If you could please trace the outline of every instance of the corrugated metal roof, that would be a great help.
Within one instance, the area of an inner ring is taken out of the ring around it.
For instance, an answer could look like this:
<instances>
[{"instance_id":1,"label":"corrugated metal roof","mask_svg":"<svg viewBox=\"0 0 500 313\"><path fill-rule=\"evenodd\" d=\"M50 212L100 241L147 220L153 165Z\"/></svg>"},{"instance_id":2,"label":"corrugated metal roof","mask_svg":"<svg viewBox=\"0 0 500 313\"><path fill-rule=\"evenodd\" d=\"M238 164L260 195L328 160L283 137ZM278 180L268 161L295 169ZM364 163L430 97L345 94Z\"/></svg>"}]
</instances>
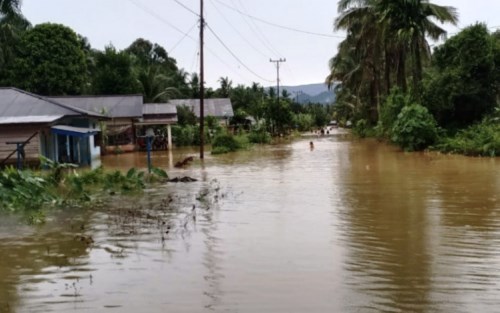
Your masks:
<instances>
[{"instance_id":1,"label":"corrugated metal roof","mask_svg":"<svg viewBox=\"0 0 500 313\"><path fill-rule=\"evenodd\" d=\"M114 96L73 96L53 97L49 98L70 106L94 112L108 116L112 118L135 118L142 117L143 112L142 111L143 99L142 95L118 95Z\"/></svg>"},{"instance_id":2,"label":"corrugated metal roof","mask_svg":"<svg viewBox=\"0 0 500 313\"><path fill-rule=\"evenodd\" d=\"M143 105L143 115L169 115L171 114L176 115L177 113L177 108L175 104L169 103L147 103Z\"/></svg>"},{"instance_id":3,"label":"corrugated metal roof","mask_svg":"<svg viewBox=\"0 0 500 313\"><path fill-rule=\"evenodd\" d=\"M48 98L37 95L15 88L0 88L0 117L5 118L14 118L14 123L17 123L16 118L23 121L23 123L31 123L29 122L40 123L37 117L58 116L76 116L87 115L95 117L100 117L101 115L83 110L78 108L71 107ZM29 116L33 117L33 122L28 119Z\"/></svg>"},{"instance_id":4,"label":"corrugated metal roof","mask_svg":"<svg viewBox=\"0 0 500 313\"><path fill-rule=\"evenodd\" d=\"M14 117L10 116L4 117L5 116L0 116L0 125L11 124L19 124L40 123L51 123L63 117L63 115L46 115L34 116L28 115L30 116L26 116Z\"/></svg>"},{"instance_id":5,"label":"corrugated metal roof","mask_svg":"<svg viewBox=\"0 0 500 313\"><path fill-rule=\"evenodd\" d=\"M204 116L212 116L221 118L226 117L231 117L234 115L232 106L231 102L229 98L213 98L209 99L204 99ZM190 108L198 118L200 114L200 103L199 99L173 99L168 102L176 106L180 106L184 105Z\"/></svg>"}]
</instances>

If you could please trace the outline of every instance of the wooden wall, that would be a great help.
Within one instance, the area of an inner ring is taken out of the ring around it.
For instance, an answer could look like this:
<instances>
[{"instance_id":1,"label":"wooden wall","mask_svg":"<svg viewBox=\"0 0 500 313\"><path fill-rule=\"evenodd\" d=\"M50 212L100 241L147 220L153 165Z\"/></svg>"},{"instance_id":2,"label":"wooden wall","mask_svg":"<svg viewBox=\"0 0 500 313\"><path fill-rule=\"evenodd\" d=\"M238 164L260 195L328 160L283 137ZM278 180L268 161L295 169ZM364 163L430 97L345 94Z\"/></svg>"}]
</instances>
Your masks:
<instances>
[{"instance_id":1,"label":"wooden wall","mask_svg":"<svg viewBox=\"0 0 500 313\"><path fill-rule=\"evenodd\" d=\"M25 141L30 137L37 131L43 131L44 127L37 125L31 125L0 125L0 162L2 162L12 151L16 149L16 145L7 145L6 142L19 141ZM38 160L40 152L40 134L37 134L25 147L25 157L27 161L32 160ZM15 163L16 159L16 154L10 158L8 163Z\"/></svg>"}]
</instances>

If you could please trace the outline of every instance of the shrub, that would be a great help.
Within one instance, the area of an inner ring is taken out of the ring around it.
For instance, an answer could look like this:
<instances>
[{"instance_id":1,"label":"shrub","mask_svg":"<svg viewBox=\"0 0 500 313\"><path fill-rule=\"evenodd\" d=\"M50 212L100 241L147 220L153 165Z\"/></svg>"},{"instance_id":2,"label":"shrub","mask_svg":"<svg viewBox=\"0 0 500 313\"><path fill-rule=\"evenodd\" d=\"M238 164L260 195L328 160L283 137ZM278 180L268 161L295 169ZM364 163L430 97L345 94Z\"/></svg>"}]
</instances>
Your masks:
<instances>
[{"instance_id":1,"label":"shrub","mask_svg":"<svg viewBox=\"0 0 500 313\"><path fill-rule=\"evenodd\" d=\"M248 139L250 143L264 144L268 144L271 142L272 138L270 134L266 131L263 129L259 129L261 130L252 130L248 135Z\"/></svg>"},{"instance_id":2,"label":"shrub","mask_svg":"<svg viewBox=\"0 0 500 313\"><path fill-rule=\"evenodd\" d=\"M465 129L460 131L453 137L444 138L435 148L443 152L458 153L473 156L492 156L490 157L500 156L500 124L493 119L484 119L481 123L475 124Z\"/></svg>"},{"instance_id":3,"label":"shrub","mask_svg":"<svg viewBox=\"0 0 500 313\"><path fill-rule=\"evenodd\" d=\"M398 88L393 88L390 93L382 104L378 123L376 127L377 136L382 137L391 136L391 131L392 127L403 107L410 105L410 96L401 92Z\"/></svg>"},{"instance_id":4,"label":"shrub","mask_svg":"<svg viewBox=\"0 0 500 313\"><path fill-rule=\"evenodd\" d=\"M177 146L184 146L195 145L196 138L200 136L198 134L200 129L196 126L188 125L185 126L173 126L172 129L173 140L174 142Z\"/></svg>"},{"instance_id":5,"label":"shrub","mask_svg":"<svg viewBox=\"0 0 500 313\"><path fill-rule=\"evenodd\" d=\"M375 132L374 133L374 128L371 127L366 119L359 119L355 124L353 128L353 133L362 138L374 136Z\"/></svg>"},{"instance_id":6,"label":"shrub","mask_svg":"<svg viewBox=\"0 0 500 313\"><path fill-rule=\"evenodd\" d=\"M239 136L234 136L228 133L224 133L216 136L212 143L212 154L219 154L231 152L244 148L248 146L249 142L247 137L243 135Z\"/></svg>"},{"instance_id":7,"label":"shrub","mask_svg":"<svg viewBox=\"0 0 500 313\"><path fill-rule=\"evenodd\" d=\"M391 140L402 148L407 151L416 151L424 149L436 141L438 131L435 119L433 117L426 108L418 104L412 104L412 105L404 107L398 115L391 131Z\"/></svg>"}]
</instances>

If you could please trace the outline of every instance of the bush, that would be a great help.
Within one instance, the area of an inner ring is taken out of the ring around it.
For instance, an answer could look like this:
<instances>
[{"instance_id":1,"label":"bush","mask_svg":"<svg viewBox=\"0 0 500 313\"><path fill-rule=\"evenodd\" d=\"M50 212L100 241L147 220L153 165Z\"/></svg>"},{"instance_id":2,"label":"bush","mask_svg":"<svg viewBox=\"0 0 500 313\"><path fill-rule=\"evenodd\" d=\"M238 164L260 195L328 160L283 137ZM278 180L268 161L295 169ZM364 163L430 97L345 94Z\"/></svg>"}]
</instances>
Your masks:
<instances>
[{"instance_id":1,"label":"bush","mask_svg":"<svg viewBox=\"0 0 500 313\"><path fill-rule=\"evenodd\" d=\"M494 119L487 119L479 123L471 126L464 130L458 132L455 136L443 139L435 148L440 151L454 153L458 153L470 156L489 156L491 157L500 156L500 124Z\"/></svg>"},{"instance_id":2,"label":"bush","mask_svg":"<svg viewBox=\"0 0 500 313\"><path fill-rule=\"evenodd\" d=\"M271 143L272 138L270 134L266 131L263 129L259 129L261 130L252 130L248 135L248 139L250 143L264 144L268 144Z\"/></svg>"},{"instance_id":3,"label":"bush","mask_svg":"<svg viewBox=\"0 0 500 313\"><path fill-rule=\"evenodd\" d=\"M362 138L375 136L375 133L374 128L369 125L368 121L364 119L359 119L355 124L353 128L353 133Z\"/></svg>"},{"instance_id":4,"label":"bush","mask_svg":"<svg viewBox=\"0 0 500 313\"><path fill-rule=\"evenodd\" d=\"M412 105L404 107L399 114L391 130L391 140L402 148L407 151L416 151L425 149L436 141L438 132L436 121L426 108L418 104L412 104Z\"/></svg>"},{"instance_id":5,"label":"bush","mask_svg":"<svg viewBox=\"0 0 500 313\"><path fill-rule=\"evenodd\" d=\"M220 154L224 153L233 152L237 150L245 148L248 146L249 142L247 137L243 135L241 136L234 136L228 133L223 133L225 134L220 134L215 137L212 143L212 154Z\"/></svg>"},{"instance_id":6,"label":"bush","mask_svg":"<svg viewBox=\"0 0 500 313\"><path fill-rule=\"evenodd\" d=\"M410 96L401 92L398 88L393 88L383 103L381 107L380 113L380 117L378 123L376 127L377 135L381 137L391 136L391 131L392 127L403 107L410 105Z\"/></svg>"},{"instance_id":7,"label":"bush","mask_svg":"<svg viewBox=\"0 0 500 313\"><path fill-rule=\"evenodd\" d=\"M176 146L186 146L195 145L198 137L199 137L199 130L198 126L188 125L184 126L173 126L172 129L173 140Z\"/></svg>"},{"instance_id":8,"label":"bush","mask_svg":"<svg viewBox=\"0 0 500 313\"><path fill-rule=\"evenodd\" d=\"M294 115L293 122L298 129L298 130L303 132L308 131L310 131L315 121L313 116L310 114L299 113L299 114Z\"/></svg>"}]
</instances>

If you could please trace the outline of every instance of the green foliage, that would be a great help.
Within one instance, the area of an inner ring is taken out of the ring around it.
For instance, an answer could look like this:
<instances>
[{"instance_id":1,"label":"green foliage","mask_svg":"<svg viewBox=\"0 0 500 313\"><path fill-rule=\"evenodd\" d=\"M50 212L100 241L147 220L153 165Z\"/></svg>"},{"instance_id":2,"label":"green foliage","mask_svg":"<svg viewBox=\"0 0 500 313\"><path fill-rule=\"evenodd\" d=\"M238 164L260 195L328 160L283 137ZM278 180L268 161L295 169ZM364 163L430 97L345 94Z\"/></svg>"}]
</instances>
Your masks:
<instances>
[{"instance_id":1,"label":"green foliage","mask_svg":"<svg viewBox=\"0 0 500 313\"><path fill-rule=\"evenodd\" d=\"M293 115L289 101L284 100L280 99L279 103L274 99L268 99L266 102L266 108L265 112L264 117L269 124L273 134L281 134L285 133L287 129L291 128L293 121Z\"/></svg>"},{"instance_id":2,"label":"green foliage","mask_svg":"<svg viewBox=\"0 0 500 313\"><path fill-rule=\"evenodd\" d=\"M391 137L391 131L392 127L403 107L407 106L411 104L411 100L410 95L402 93L399 88L393 88L393 89L381 106L379 121L377 125L377 131L379 136L383 137L387 136Z\"/></svg>"},{"instance_id":3,"label":"green foliage","mask_svg":"<svg viewBox=\"0 0 500 313\"><path fill-rule=\"evenodd\" d=\"M447 127L459 127L466 126L481 119L485 114L491 113L496 103L496 94L500 79L497 61L500 61L500 55L494 38L490 35L486 26L482 24L477 24L466 28L457 35L451 38L435 50L432 59L432 66L424 82L423 104L429 109L441 125Z\"/></svg>"},{"instance_id":4,"label":"green foliage","mask_svg":"<svg viewBox=\"0 0 500 313\"><path fill-rule=\"evenodd\" d=\"M436 123L432 115L428 112L427 108L417 104L413 104L403 108L399 114L391 130L391 140L402 148L407 151L415 151L422 150L433 144L437 140L438 131Z\"/></svg>"},{"instance_id":5,"label":"green foliage","mask_svg":"<svg viewBox=\"0 0 500 313\"><path fill-rule=\"evenodd\" d=\"M92 74L92 84L93 92L97 94L109 95L116 94L126 94L139 93L140 89L140 86L137 81L132 70L132 59L127 53L118 51L112 46L107 46L104 51L97 51L94 56L96 65L93 73Z\"/></svg>"},{"instance_id":6,"label":"green foliage","mask_svg":"<svg viewBox=\"0 0 500 313\"><path fill-rule=\"evenodd\" d=\"M28 30L23 34L19 43L19 52L14 64L11 73L11 81L17 87L35 93L43 95L53 95L80 94L82 91L87 80L86 73L87 66L84 52L77 34L71 29L65 26L57 24L46 23L40 24Z\"/></svg>"},{"instance_id":7,"label":"green foliage","mask_svg":"<svg viewBox=\"0 0 500 313\"><path fill-rule=\"evenodd\" d=\"M374 129L366 119L359 119L354 125L353 130L352 128L353 133L362 138L374 136L375 132L375 130Z\"/></svg>"},{"instance_id":8,"label":"green foliage","mask_svg":"<svg viewBox=\"0 0 500 313\"><path fill-rule=\"evenodd\" d=\"M196 145L199 141L199 126L188 125L180 126L176 125L172 127L172 131L173 141L177 146L187 146Z\"/></svg>"},{"instance_id":9,"label":"green foliage","mask_svg":"<svg viewBox=\"0 0 500 313\"><path fill-rule=\"evenodd\" d=\"M299 113L294 115L294 122L293 122L297 129L302 132L309 131L310 131L313 126L314 122L314 117L310 114Z\"/></svg>"},{"instance_id":10,"label":"green foliage","mask_svg":"<svg viewBox=\"0 0 500 313\"><path fill-rule=\"evenodd\" d=\"M47 177L52 184L56 186L62 181L63 177L64 171L71 168L77 168L78 166L74 164L66 163L59 163L47 158L43 156L40 156L40 160L42 167L43 168L48 170L49 172L48 177Z\"/></svg>"},{"instance_id":11,"label":"green foliage","mask_svg":"<svg viewBox=\"0 0 500 313\"><path fill-rule=\"evenodd\" d=\"M460 131L452 137L442 139L434 148L443 152L458 153L470 156L487 156L491 157L500 156L500 122L496 119L486 119L479 123L472 125L466 129Z\"/></svg>"},{"instance_id":12,"label":"green foliage","mask_svg":"<svg viewBox=\"0 0 500 313\"><path fill-rule=\"evenodd\" d=\"M217 135L214 139L212 143L212 154L220 154L224 153L233 152L247 147L249 143L247 136L235 136L229 133L222 133Z\"/></svg>"},{"instance_id":13,"label":"green foliage","mask_svg":"<svg viewBox=\"0 0 500 313\"><path fill-rule=\"evenodd\" d=\"M260 129L252 129L248 134L248 139L250 143L263 144L267 144L271 143L272 139L272 138L269 132L262 128L258 128Z\"/></svg>"},{"instance_id":14,"label":"green foliage","mask_svg":"<svg viewBox=\"0 0 500 313\"><path fill-rule=\"evenodd\" d=\"M218 130L220 127L219 121L216 117L212 116L207 116L203 119L205 119L205 123L208 128L212 130Z\"/></svg>"},{"instance_id":15,"label":"green foliage","mask_svg":"<svg viewBox=\"0 0 500 313\"><path fill-rule=\"evenodd\" d=\"M46 179L37 175L32 172L27 170L23 171L19 171L12 167L8 167L0 172L0 210L14 211L19 210L23 211L41 209L43 205L52 201L56 198L51 187L51 183Z\"/></svg>"},{"instance_id":16,"label":"green foliage","mask_svg":"<svg viewBox=\"0 0 500 313\"><path fill-rule=\"evenodd\" d=\"M0 172L0 210L15 212L29 212L29 223L40 222L43 218L43 213L36 213L45 207L55 207L59 206L70 207L85 205L96 204L96 200L106 195L113 195L119 193L128 195L143 190L148 181L165 181L169 175L163 170L156 168L152 168L152 175L147 175L143 172L133 168L125 174L119 171L106 172L101 168L85 171L60 171L68 167L63 164L52 163L44 161L45 167L48 171L37 173L27 170L19 171L11 167L7 168Z\"/></svg>"},{"instance_id":17,"label":"green foliage","mask_svg":"<svg viewBox=\"0 0 500 313\"><path fill-rule=\"evenodd\" d=\"M190 107L189 107L185 105L180 105L182 106L177 106L178 125L183 126L192 125L196 125L198 120L195 114Z\"/></svg>"}]
</instances>

